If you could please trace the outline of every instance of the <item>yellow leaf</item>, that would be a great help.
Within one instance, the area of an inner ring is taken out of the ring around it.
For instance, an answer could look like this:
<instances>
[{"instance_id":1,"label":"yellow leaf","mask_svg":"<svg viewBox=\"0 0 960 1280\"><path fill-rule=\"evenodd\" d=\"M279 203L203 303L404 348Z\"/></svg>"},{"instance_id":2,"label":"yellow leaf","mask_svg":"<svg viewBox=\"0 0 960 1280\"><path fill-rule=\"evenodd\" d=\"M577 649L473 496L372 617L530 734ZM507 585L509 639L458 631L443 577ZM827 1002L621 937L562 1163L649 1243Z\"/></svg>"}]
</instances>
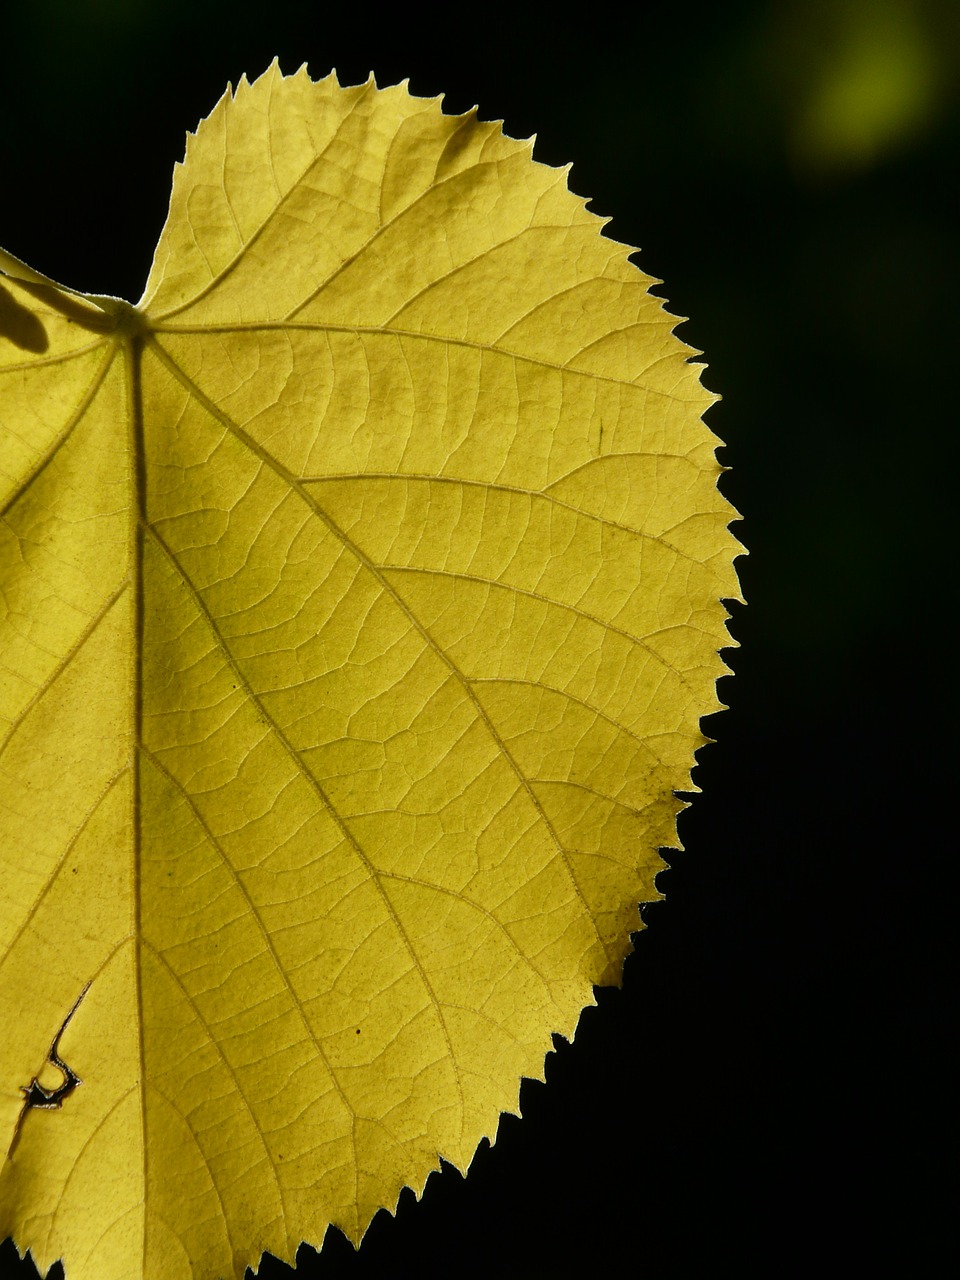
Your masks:
<instances>
[{"instance_id":1,"label":"yellow leaf","mask_svg":"<svg viewBox=\"0 0 960 1280\"><path fill-rule=\"evenodd\" d=\"M334 1224L357 1242L374 1214L446 1160L461 1168L517 1101L521 1076L541 1077L553 1031L570 1038L595 983L616 983L667 844L715 693L735 554L697 367L644 277L555 170L531 161L531 145L406 91L282 76L275 67L223 99L189 142L144 297L137 306L59 288L5 253L0 301L0 854L5 891L0 919L0 1226L45 1269L62 1255L68 1280L179 1280L241 1275L266 1249L286 1260Z\"/></svg>"}]
</instances>

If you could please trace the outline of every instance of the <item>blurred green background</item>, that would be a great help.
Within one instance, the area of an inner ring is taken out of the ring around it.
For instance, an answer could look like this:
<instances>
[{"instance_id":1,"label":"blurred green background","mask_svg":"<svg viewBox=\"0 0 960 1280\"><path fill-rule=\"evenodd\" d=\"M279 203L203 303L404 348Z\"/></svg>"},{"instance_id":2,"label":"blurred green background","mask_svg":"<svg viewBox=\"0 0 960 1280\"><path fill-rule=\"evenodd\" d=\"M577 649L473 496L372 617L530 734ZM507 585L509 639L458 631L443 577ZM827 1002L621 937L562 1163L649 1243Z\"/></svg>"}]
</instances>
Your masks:
<instances>
[{"instance_id":1,"label":"blurred green background","mask_svg":"<svg viewBox=\"0 0 960 1280\"><path fill-rule=\"evenodd\" d=\"M272 0L36 0L2 5L0 244L49 275L82 289L139 298L166 209L172 164L183 155L184 137L232 80L261 73L276 54L288 73L305 61L316 78L336 67L342 81L406 79L418 95L445 93L448 111L478 106L515 136L538 135L536 157L552 165L573 161L572 186L613 222L607 233L643 249L639 259L710 364L706 384L723 395L708 421L726 443L724 489L743 514L741 575L749 606L733 613L735 678L720 686L731 709L713 720L696 778L704 792L680 823L688 853L674 854L620 992L607 992L548 1064L548 1086L524 1085L524 1123L508 1119L465 1183L451 1169L431 1180L422 1207L405 1194L397 1222L380 1215L359 1255L332 1237L321 1259L303 1249L300 1275L570 1275L623 1261L650 1276L705 1275L731 1262L744 1272L790 1276L835 1263L860 1267L878 1243L887 1258L901 1236L919 1276L944 1194L917 1142L935 1141L944 1116L935 1100L947 939L944 837L954 779L948 738L956 715L956 679L948 673L955 467L960 119L960 7L955 0L747 0L634 3L625 14L586 5L576 21L547 5L364 6ZM17 1277L34 1274L5 1245L0 1260Z\"/></svg>"}]
</instances>

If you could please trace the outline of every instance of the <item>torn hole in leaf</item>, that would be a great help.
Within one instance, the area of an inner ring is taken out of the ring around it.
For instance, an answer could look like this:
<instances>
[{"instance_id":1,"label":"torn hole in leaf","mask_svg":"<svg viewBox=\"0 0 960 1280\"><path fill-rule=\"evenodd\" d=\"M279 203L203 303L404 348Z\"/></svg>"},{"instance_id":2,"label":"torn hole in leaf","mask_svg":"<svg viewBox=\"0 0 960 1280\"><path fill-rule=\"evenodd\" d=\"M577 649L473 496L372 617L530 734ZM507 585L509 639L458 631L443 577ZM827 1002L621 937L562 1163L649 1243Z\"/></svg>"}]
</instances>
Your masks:
<instances>
[{"instance_id":1,"label":"torn hole in leaf","mask_svg":"<svg viewBox=\"0 0 960 1280\"><path fill-rule=\"evenodd\" d=\"M79 1008L90 986L89 981L84 987L63 1020L50 1046L45 1063L29 1084L20 1088L24 1099L8 1152L8 1158L12 1159L19 1140L26 1115L32 1110L59 1110L63 1103L83 1081L77 1074L60 1056L60 1041L69 1024ZM59 1074L59 1084L42 1083L41 1078L51 1079L51 1071Z\"/></svg>"}]
</instances>

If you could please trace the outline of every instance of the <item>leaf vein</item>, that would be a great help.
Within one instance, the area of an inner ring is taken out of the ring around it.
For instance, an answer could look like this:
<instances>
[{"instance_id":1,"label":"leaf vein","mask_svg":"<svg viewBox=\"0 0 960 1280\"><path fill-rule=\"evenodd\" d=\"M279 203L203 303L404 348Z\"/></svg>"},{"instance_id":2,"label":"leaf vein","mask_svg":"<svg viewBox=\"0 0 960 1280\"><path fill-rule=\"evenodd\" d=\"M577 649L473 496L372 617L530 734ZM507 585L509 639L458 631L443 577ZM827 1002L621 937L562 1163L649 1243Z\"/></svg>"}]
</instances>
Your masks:
<instances>
[{"instance_id":1,"label":"leaf vein","mask_svg":"<svg viewBox=\"0 0 960 1280\"><path fill-rule=\"evenodd\" d=\"M60 660L55 668L39 687L14 719L10 722L10 726L0 743L0 756L1 758L18 730L34 708L43 698L69 667L115 604L126 591L130 583L124 581L116 591L108 598Z\"/></svg>"},{"instance_id":2,"label":"leaf vein","mask_svg":"<svg viewBox=\"0 0 960 1280\"><path fill-rule=\"evenodd\" d=\"M458 477L407 472L365 472L354 474L298 477L303 484L342 480L413 481L431 483L441 483L514 494L535 499L540 499L607 527L613 528L658 543L666 549L696 565L706 567L710 566L671 543L662 536L590 511L557 497L549 492L549 488L538 490L492 481L464 479Z\"/></svg>"},{"instance_id":3,"label":"leaf vein","mask_svg":"<svg viewBox=\"0 0 960 1280\"><path fill-rule=\"evenodd\" d=\"M483 576L460 571L389 564L382 564L378 567L385 573L401 573L454 578L503 589L570 612L630 641L650 654L652 658L673 674L684 684L688 683L684 674L660 655L641 638L617 626L570 603L557 600L537 591Z\"/></svg>"},{"instance_id":4,"label":"leaf vein","mask_svg":"<svg viewBox=\"0 0 960 1280\"><path fill-rule=\"evenodd\" d=\"M116 783L129 771L129 765L125 765L107 783L85 815L67 844L56 865L47 878L41 890L0 960L0 970L13 953L21 937L32 921L48 893L52 888L75 845Z\"/></svg>"},{"instance_id":5,"label":"leaf vein","mask_svg":"<svg viewBox=\"0 0 960 1280\"><path fill-rule=\"evenodd\" d=\"M183 785L147 747L141 744L140 752L184 799L243 897L260 933L278 975L299 1015L306 1032L334 1085L347 1112L353 1114L353 1108L344 1091L310 1022L300 997L295 990L277 953L270 933L244 882L224 850L221 843L204 818L193 798Z\"/></svg>"},{"instance_id":6,"label":"leaf vein","mask_svg":"<svg viewBox=\"0 0 960 1280\"><path fill-rule=\"evenodd\" d=\"M480 351L521 363L553 370L562 375L589 379L676 401L691 402L697 397L683 398L661 389L645 387L634 380L577 368L539 357L506 350L493 343L486 343L440 334L372 325L293 321L289 320L236 322L227 324L170 325L163 316L152 327L153 334L204 334L300 330L307 332L352 334L362 338L397 337ZM706 392L701 396L706 402Z\"/></svg>"},{"instance_id":7,"label":"leaf vein","mask_svg":"<svg viewBox=\"0 0 960 1280\"><path fill-rule=\"evenodd\" d=\"M497 676L499 677L471 677L472 684L515 684L552 692L588 710L631 738L648 751L659 767L663 765L662 757L655 752L648 741L619 721L590 702L573 694L568 691L546 683L542 680L533 680L517 677Z\"/></svg>"},{"instance_id":8,"label":"leaf vein","mask_svg":"<svg viewBox=\"0 0 960 1280\"><path fill-rule=\"evenodd\" d=\"M8 514L50 464L60 450L68 441L98 392L112 363L112 357L115 353L117 346L111 345L108 356L104 358L98 366L93 378L70 415L62 431L28 474L24 480L9 496L0 509L0 519L5 520Z\"/></svg>"},{"instance_id":9,"label":"leaf vein","mask_svg":"<svg viewBox=\"0 0 960 1280\"><path fill-rule=\"evenodd\" d=\"M284 1189L280 1180L278 1168L266 1140L265 1132L244 1091L241 1086L232 1066L223 1052L217 1039L202 1014L194 999L165 955L145 937L143 943L167 971L171 979L189 1005L208 1038L210 1043L230 1078L237 1095L248 1113L259 1138L271 1170L278 1194L287 1247L292 1243L287 1222L287 1210Z\"/></svg>"}]
</instances>

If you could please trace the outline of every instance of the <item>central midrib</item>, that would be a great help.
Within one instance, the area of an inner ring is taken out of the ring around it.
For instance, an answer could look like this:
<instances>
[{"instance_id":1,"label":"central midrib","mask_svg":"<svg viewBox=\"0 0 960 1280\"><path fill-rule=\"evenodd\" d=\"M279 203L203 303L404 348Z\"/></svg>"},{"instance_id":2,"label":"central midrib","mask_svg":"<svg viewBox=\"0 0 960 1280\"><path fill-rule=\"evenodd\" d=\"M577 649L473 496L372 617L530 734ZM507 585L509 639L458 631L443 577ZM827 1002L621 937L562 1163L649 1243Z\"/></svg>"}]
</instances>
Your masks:
<instances>
[{"instance_id":1,"label":"central midrib","mask_svg":"<svg viewBox=\"0 0 960 1280\"><path fill-rule=\"evenodd\" d=\"M147 1222L146 1214L147 1170L146 1098L143 992L141 968L141 798L139 753L142 740L143 704L142 698L144 615L143 560L146 511L146 475L141 370L144 338L141 332L128 332L121 338L126 375L127 442L129 473L129 578L132 595L133 644L131 648L129 761L131 777L131 875L132 905L131 932L134 950L134 978L137 1006L137 1028L142 1165L143 1219L141 1229L141 1274L146 1264Z\"/></svg>"}]
</instances>

